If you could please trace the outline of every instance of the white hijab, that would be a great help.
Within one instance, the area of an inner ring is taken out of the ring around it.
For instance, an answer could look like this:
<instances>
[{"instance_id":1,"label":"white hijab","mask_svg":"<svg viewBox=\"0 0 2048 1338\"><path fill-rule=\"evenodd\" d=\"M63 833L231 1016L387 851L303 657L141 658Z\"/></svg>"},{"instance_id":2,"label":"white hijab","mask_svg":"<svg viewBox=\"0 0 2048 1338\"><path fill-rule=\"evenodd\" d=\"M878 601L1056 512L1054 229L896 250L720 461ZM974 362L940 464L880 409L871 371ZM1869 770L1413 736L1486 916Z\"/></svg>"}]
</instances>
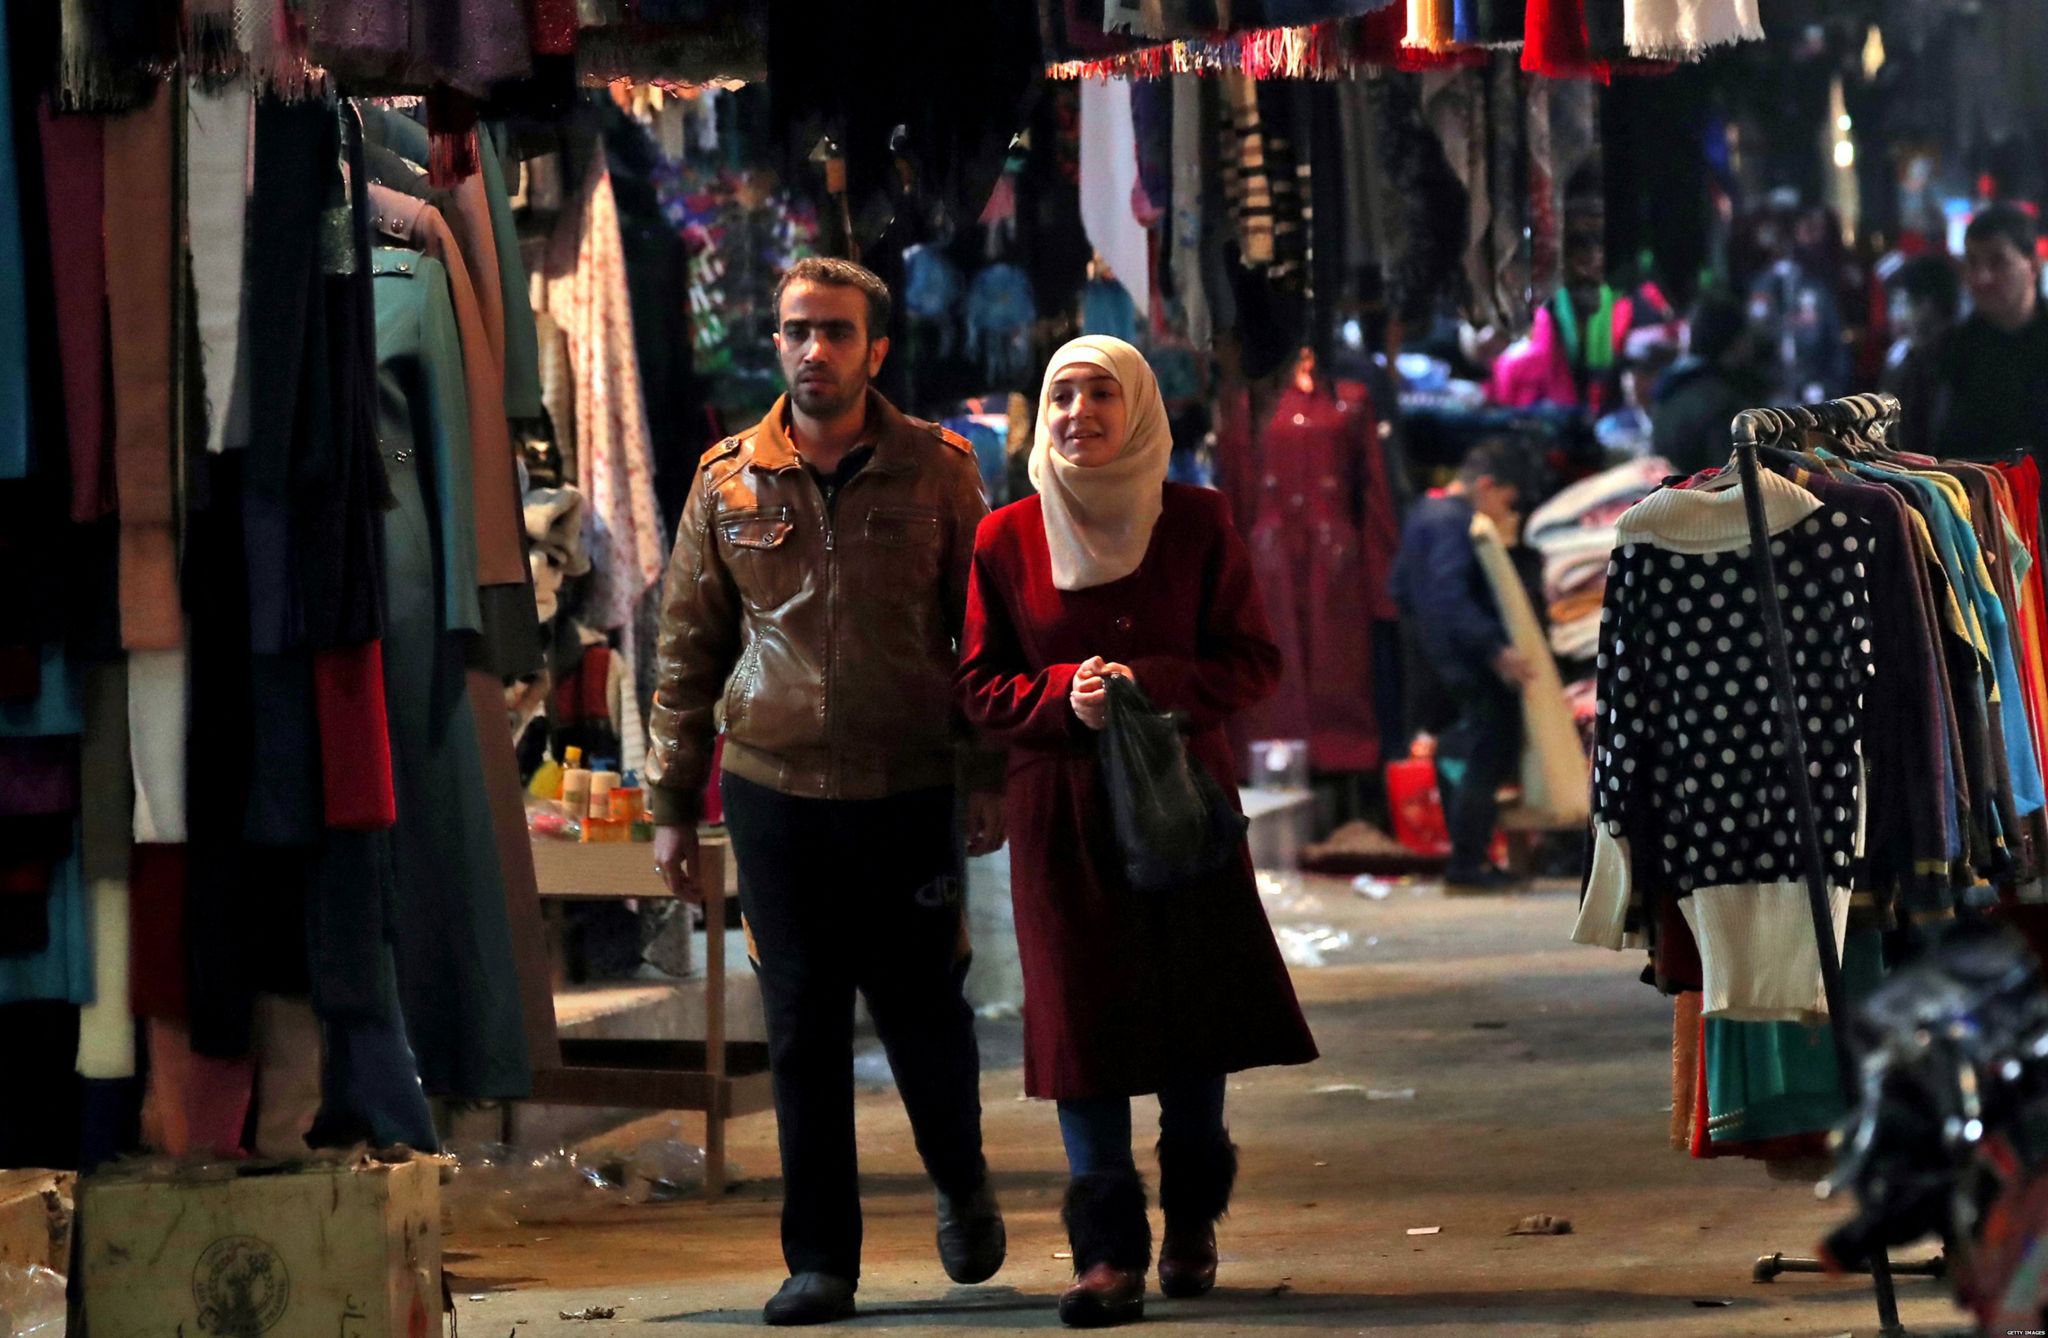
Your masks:
<instances>
[{"instance_id":1,"label":"white hijab","mask_svg":"<svg viewBox=\"0 0 2048 1338\"><path fill-rule=\"evenodd\" d=\"M1089 335L1066 344L1050 361L1041 392L1035 440L1028 463L1029 478L1040 495L1055 587L1070 591L1108 584L1128 576L1141 565L1163 506L1163 489L1171 453L1171 432L1155 376L1140 350L1117 338ZM1100 368L1119 382L1127 405L1127 436L1118 453L1107 463L1089 468L1072 463L1054 448L1048 422L1049 398L1055 374L1077 363Z\"/></svg>"}]
</instances>

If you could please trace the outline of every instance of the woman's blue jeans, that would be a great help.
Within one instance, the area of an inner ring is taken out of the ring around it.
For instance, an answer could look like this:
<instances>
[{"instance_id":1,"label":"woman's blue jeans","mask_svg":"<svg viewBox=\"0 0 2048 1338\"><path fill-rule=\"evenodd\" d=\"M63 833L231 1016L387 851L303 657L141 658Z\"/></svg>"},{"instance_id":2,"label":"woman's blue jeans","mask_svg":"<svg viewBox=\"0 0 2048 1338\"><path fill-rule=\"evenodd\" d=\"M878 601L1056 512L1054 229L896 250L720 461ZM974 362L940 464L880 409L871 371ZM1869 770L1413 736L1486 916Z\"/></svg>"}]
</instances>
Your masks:
<instances>
[{"instance_id":1,"label":"woman's blue jeans","mask_svg":"<svg viewBox=\"0 0 2048 1338\"><path fill-rule=\"evenodd\" d=\"M1136 1175L1132 1147L1133 1130L1130 1098L1118 1096L1058 1101L1059 1122L1072 1177L1105 1174ZM1178 1145L1209 1147L1224 1141L1225 1076L1221 1075L1176 1081L1159 1092L1161 1140Z\"/></svg>"}]
</instances>

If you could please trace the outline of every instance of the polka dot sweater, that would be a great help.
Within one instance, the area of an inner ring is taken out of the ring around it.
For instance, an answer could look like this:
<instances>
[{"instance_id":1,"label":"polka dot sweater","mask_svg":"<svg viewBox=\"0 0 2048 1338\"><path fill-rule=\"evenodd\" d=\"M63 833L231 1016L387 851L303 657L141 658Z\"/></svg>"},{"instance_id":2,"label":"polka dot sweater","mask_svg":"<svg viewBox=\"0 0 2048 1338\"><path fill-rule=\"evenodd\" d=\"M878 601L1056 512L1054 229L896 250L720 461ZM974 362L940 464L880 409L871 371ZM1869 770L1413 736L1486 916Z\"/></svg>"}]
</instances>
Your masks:
<instances>
[{"instance_id":1,"label":"polka dot sweater","mask_svg":"<svg viewBox=\"0 0 2048 1338\"><path fill-rule=\"evenodd\" d=\"M1637 876L1675 893L1700 945L1709 1014L1765 1020L1809 1018L1823 1011L1799 831L1787 787L1762 600L1755 583L1739 491L1666 491L1629 512L1610 561L1599 646L1592 804L1597 845L1578 939L1620 947ZM1840 925L1863 846L1863 734L1866 694L1872 675L1867 565L1876 538L1868 522L1819 502L1791 482L1766 474L1767 517L1819 835Z\"/></svg>"}]
</instances>

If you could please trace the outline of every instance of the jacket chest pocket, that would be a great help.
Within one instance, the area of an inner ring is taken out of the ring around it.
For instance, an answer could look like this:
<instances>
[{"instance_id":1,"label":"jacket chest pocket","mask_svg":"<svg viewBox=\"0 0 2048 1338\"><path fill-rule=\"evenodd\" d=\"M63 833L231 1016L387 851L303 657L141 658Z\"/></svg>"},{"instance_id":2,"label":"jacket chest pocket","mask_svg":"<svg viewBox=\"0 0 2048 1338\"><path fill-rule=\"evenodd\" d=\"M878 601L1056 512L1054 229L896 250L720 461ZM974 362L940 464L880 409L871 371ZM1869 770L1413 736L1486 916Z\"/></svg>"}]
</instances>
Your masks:
<instances>
[{"instance_id":1,"label":"jacket chest pocket","mask_svg":"<svg viewBox=\"0 0 2048 1338\"><path fill-rule=\"evenodd\" d=\"M872 595L899 603L933 599L938 572L942 526L938 512L918 508L874 507L865 512L861 532L864 587Z\"/></svg>"},{"instance_id":2,"label":"jacket chest pocket","mask_svg":"<svg viewBox=\"0 0 2048 1338\"><path fill-rule=\"evenodd\" d=\"M787 507L722 512L714 522L720 555L745 600L755 609L774 609L786 603L800 591L805 574L799 547L793 541L795 527Z\"/></svg>"}]
</instances>

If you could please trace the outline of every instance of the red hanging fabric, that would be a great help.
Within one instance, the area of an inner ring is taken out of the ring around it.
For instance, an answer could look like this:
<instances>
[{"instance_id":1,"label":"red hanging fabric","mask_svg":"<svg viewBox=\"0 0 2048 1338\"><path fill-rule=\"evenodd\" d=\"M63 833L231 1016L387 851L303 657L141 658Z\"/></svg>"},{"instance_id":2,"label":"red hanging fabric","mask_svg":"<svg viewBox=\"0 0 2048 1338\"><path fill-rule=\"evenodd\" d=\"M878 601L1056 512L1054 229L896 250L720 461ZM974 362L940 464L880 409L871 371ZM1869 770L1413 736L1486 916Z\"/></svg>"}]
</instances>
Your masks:
<instances>
[{"instance_id":1,"label":"red hanging fabric","mask_svg":"<svg viewBox=\"0 0 2048 1338\"><path fill-rule=\"evenodd\" d=\"M558 56L574 54L578 27L577 5L574 0L529 0L528 15L534 54Z\"/></svg>"},{"instance_id":2,"label":"red hanging fabric","mask_svg":"<svg viewBox=\"0 0 2048 1338\"><path fill-rule=\"evenodd\" d=\"M394 826L396 814L381 642L319 651L314 657L314 683L321 756L325 823L329 828L347 831L376 831Z\"/></svg>"},{"instance_id":3,"label":"red hanging fabric","mask_svg":"<svg viewBox=\"0 0 2048 1338\"><path fill-rule=\"evenodd\" d=\"M1610 65L1592 57L1583 0L1528 0L1526 15L1526 41L1521 58L1524 71L1549 78L1593 78L1605 83L1611 79Z\"/></svg>"}]
</instances>

